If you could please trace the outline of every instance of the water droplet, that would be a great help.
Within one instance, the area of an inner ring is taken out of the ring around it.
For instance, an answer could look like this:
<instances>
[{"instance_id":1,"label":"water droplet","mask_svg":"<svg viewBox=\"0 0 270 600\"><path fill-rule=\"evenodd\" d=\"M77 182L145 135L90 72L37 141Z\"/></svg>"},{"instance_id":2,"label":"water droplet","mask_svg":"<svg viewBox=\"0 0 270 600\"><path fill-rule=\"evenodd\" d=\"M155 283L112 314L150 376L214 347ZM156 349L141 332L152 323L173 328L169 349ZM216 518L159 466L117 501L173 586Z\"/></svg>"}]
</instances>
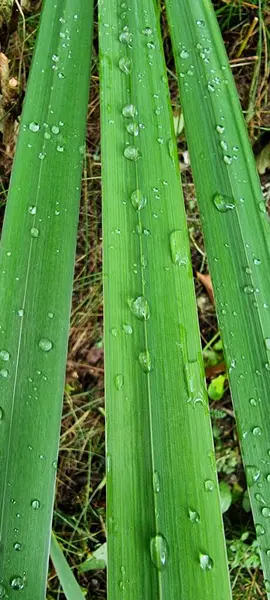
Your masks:
<instances>
[{"instance_id":1,"label":"water droplet","mask_svg":"<svg viewBox=\"0 0 270 600\"><path fill-rule=\"evenodd\" d=\"M260 201L262 202L259 202L258 207L259 205L259 211L263 213L266 213L267 212L266 207L266 205L264 201Z\"/></svg>"},{"instance_id":2,"label":"water droplet","mask_svg":"<svg viewBox=\"0 0 270 600\"><path fill-rule=\"evenodd\" d=\"M51 127L52 134L53 133L55 135L56 135L60 132L60 128L58 126L54 125Z\"/></svg>"},{"instance_id":3,"label":"water droplet","mask_svg":"<svg viewBox=\"0 0 270 600\"><path fill-rule=\"evenodd\" d=\"M57 146L56 150L61 153L65 152L64 151L64 147L61 145L57 145Z\"/></svg>"},{"instance_id":4,"label":"water droplet","mask_svg":"<svg viewBox=\"0 0 270 600\"><path fill-rule=\"evenodd\" d=\"M52 349L53 345L52 341L50 339L46 338L42 338L39 342L39 347L42 351L47 352L48 352Z\"/></svg>"},{"instance_id":5,"label":"water droplet","mask_svg":"<svg viewBox=\"0 0 270 600\"><path fill-rule=\"evenodd\" d=\"M155 470L153 474L153 486L155 493L159 493L160 491L160 478L159 474L157 470Z\"/></svg>"},{"instance_id":6,"label":"water droplet","mask_svg":"<svg viewBox=\"0 0 270 600\"><path fill-rule=\"evenodd\" d=\"M54 62L58 62L59 60L59 56L55 54L53 54L52 57L52 61Z\"/></svg>"},{"instance_id":7,"label":"water droplet","mask_svg":"<svg viewBox=\"0 0 270 600\"><path fill-rule=\"evenodd\" d=\"M264 343L265 341L265 346L268 352L269 350L270 352L270 338L265 338ZM1 356L1 352L0 354Z\"/></svg>"},{"instance_id":8,"label":"water droplet","mask_svg":"<svg viewBox=\"0 0 270 600\"><path fill-rule=\"evenodd\" d=\"M256 265L260 265L261 264L261 260L258 258L254 258L253 263Z\"/></svg>"},{"instance_id":9,"label":"water droplet","mask_svg":"<svg viewBox=\"0 0 270 600\"><path fill-rule=\"evenodd\" d=\"M223 159L225 163L225 164L229 165L231 164L233 159L232 158L232 157L228 155L225 155L224 154Z\"/></svg>"},{"instance_id":10,"label":"water droplet","mask_svg":"<svg viewBox=\"0 0 270 600\"><path fill-rule=\"evenodd\" d=\"M133 122L131 123L129 123L126 128L129 134L135 136L136 138L139 134L139 125L137 123Z\"/></svg>"},{"instance_id":11,"label":"water droplet","mask_svg":"<svg viewBox=\"0 0 270 600\"><path fill-rule=\"evenodd\" d=\"M250 398L249 402L251 406L257 406L257 402L255 398Z\"/></svg>"},{"instance_id":12,"label":"water droplet","mask_svg":"<svg viewBox=\"0 0 270 600\"><path fill-rule=\"evenodd\" d=\"M147 199L142 193L139 189L136 189L131 195L131 201L134 208L138 211L145 207L146 203L147 203Z\"/></svg>"},{"instance_id":13,"label":"water droplet","mask_svg":"<svg viewBox=\"0 0 270 600\"><path fill-rule=\"evenodd\" d=\"M262 525L258 523L256 525L255 523L255 528L256 534L257 536L262 535L266 534L265 533L265 530L263 526L264 525Z\"/></svg>"},{"instance_id":14,"label":"water droplet","mask_svg":"<svg viewBox=\"0 0 270 600\"><path fill-rule=\"evenodd\" d=\"M224 126L220 125L218 125L217 124L216 129L219 134L223 134L225 130Z\"/></svg>"},{"instance_id":15,"label":"water droplet","mask_svg":"<svg viewBox=\"0 0 270 600\"><path fill-rule=\"evenodd\" d=\"M131 59L127 57L121 57L118 63L120 70L127 75L131 73L132 63Z\"/></svg>"},{"instance_id":16,"label":"water droplet","mask_svg":"<svg viewBox=\"0 0 270 600\"><path fill-rule=\"evenodd\" d=\"M0 359L6 362L9 361L10 357L10 353L6 350L2 349L0 352Z\"/></svg>"},{"instance_id":17,"label":"water droplet","mask_svg":"<svg viewBox=\"0 0 270 600\"><path fill-rule=\"evenodd\" d=\"M231 198L219 193L218 193L214 196L213 200L214 204L219 211L220 212L227 212L235 208L235 202L233 198Z\"/></svg>"},{"instance_id":18,"label":"water droplet","mask_svg":"<svg viewBox=\"0 0 270 600\"><path fill-rule=\"evenodd\" d=\"M16 552L21 551L22 547L21 543L17 542L15 543L14 543L13 547Z\"/></svg>"},{"instance_id":19,"label":"water droplet","mask_svg":"<svg viewBox=\"0 0 270 600\"><path fill-rule=\"evenodd\" d=\"M34 510L38 510L39 509L41 505L39 500L37 499L35 499L31 501L31 506Z\"/></svg>"},{"instance_id":20,"label":"water droplet","mask_svg":"<svg viewBox=\"0 0 270 600\"><path fill-rule=\"evenodd\" d=\"M115 386L117 390L119 390L123 387L124 383L124 378L123 374L117 374L114 379Z\"/></svg>"},{"instance_id":21,"label":"water droplet","mask_svg":"<svg viewBox=\"0 0 270 600\"><path fill-rule=\"evenodd\" d=\"M124 150L124 155L128 160L135 161L139 160L139 159L141 156L139 149L133 146L127 146Z\"/></svg>"},{"instance_id":22,"label":"water droplet","mask_svg":"<svg viewBox=\"0 0 270 600\"><path fill-rule=\"evenodd\" d=\"M214 482L210 479L208 479L204 481L204 487L205 491L210 492L212 492L213 491L215 486L214 487Z\"/></svg>"},{"instance_id":23,"label":"water droplet","mask_svg":"<svg viewBox=\"0 0 270 600\"><path fill-rule=\"evenodd\" d=\"M40 127L39 124L35 122L31 122L29 125L29 129L31 132L35 132L39 131Z\"/></svg>"},{"instance_id":24,"label":"water droplet","mask_svg":"<svg viewBox=\"0 0 270 600\"><path fill-rule=\"evenodd\" d=\"M209 555L207 554L200 553L199 557L200 565L203 570L211 570L213 567L213 561Z\"/></svg>"},{"instance_id":25,"label":"water droplet","mask_svg":"<svg viewBox=\"0 0 270 600\"><path fill-rule=\"evenodd\" d=\"M252 294L254 291L253 287L249 285L248 285L244 287L244 293L247 294Z\"/></svg>"},{"instance_id":26,"label":"water droplet","mask_svg":"<svg viewBox=\"0 0 270 600\"><path fill-rule=\"evenodd\" d=\"M199 27L203 27L205 26L205 22L202 20L196 20L196 25Z\"/></svg>"},{"instance_id":27,"label":"water droplet","mask_svg":"<svg viewBox=\"0 0 270 600\"><path fill-rule=\"evenodd\" d=\"M15 576L10 580L10 584L13 589L17 591L20 591L24 589L24 581L23 577L19 576Z\"/></svg>"},{"instance_id":28,"label":"water droplet","mask_svg":"<svg viewBox=\"0 0 270 600\"><path fill-rule=\"evenodd\" d=\"M55 470L56 472L57 468L57 463L58 465L57 460L55 460L52 462L52 466L53 470Z\"/></svg>"},{"instance_id":29,"label":"water droplet","mask_svg":"<svg viewBox=\"0 0 270 600\"><path fill-rule=\"evenodd\" d=\"M132 41L132 37L133 37L131 32L129 32L129 30L127 26L125 26L119 36L119 41L124 44L129 45L131 45Z\"/></svg>"},{"instance_id":30,"label":"water droplet","mask_svg":"<svg viewBox=\"0 0 270 600\"><path fill-rule=\"evenodd\" d=\"M138 319L143 320L147 320L150 316L150 310L148 302L145 297L141 296L140 296L135 299L132 299L128 301L129 306L131 311Z\"/></svg>"},{"instance_id":31,"label":"water droplet","mask_svg":"<svg viewBox=\"0 0 270 600\"><path fill-rule=\"evenodd\" d=\"M270 370L270 363L265 363L265 367L269 372Z\"/></svg>"},{"instance_id":32,"label":"water droplet","mask_svg":"<svg viewBox=\"0 0 270 600\"><path fill-rule=\"evenodd\" d=\"M254 496L257 502L259 502L261 504L266 504L265 500L261 493L255 493L255 496Z\"/></svg>"},{"instance_id":33,"label":"water droplet","mask_svg":"<svg viewBox=\"0 0 270 600\"><path fill-rule=\"evenodd\" d=\"M199 523L200 521L200 517L198 512L189 508L188 511L189 515L189 519L190 519L192 523Z\"/></svg>"},{"instance_id":34,"label":"water droplet","mask_svg":"<svg viewBox=\"0 0 270 600\"><path fill-rule=\"evenodd\" d=\"M42 152L39 153L39 158L40 160L44 160L45 156L46 158L46 153Z\"/></svg>"},{"instance_id":35,"label":"water droplet","mask_svg":"<svg viewBox=\"0 0 270 600\"><path fill-rule=\"evenodd\" d=\"M30 206L28 209L28 211L31 215L35 215L37 211L37 210L36 206Z\"/></svg>"},{"instance_id":36,"label":"water droplet","mask_svg":"<svg viewBox=\"0 0 270 600\"><path fill-rule=\"evenodd\" d=\"M253 428L252 431L253 435L258 437L259 436L262 434L262 429L258 426L257 426Z\"/></svg>"},{"instance_id":37,"label":"water droplet","mask_svg":"<svg viewBox=\"0 0 270 600\"><path fill-rule=\"evenodd\" d=\"M177 265L178 266L186 266L187 264L188 259L186 255L184 253L184 241L183 234L181 230L174 230L170 235L170 244L171 256L173 264Z\"/></svg>"},{"instance_id":38,"label":"water droplet","mask_svg":"<svg viewBox=\"0 0 270 600\"><path fill-rule=\"evenodd\" d=\"M155 567L159 570L164 569L167 563L168 559L168 545L166 540L163 535L159 534L151 539L150 544L150 551L151 559Z\"/></svg>"},{"instance_id":39,"label":"water droplet","mask_svg":"<svg viewBox=\"0 0 270 600\"><path fill-rule=\"evenodd\" d=\"M145 351L140 353L139 356L139 361L143 371L148 374L151 370L151 357L148 350Z\"/></svg>"},{"instance_id":40,"label":"water droplet","mask_svg":"<svg viewBox=\"0 0 270 600\"><path fill-rule=\"evenodd\" d=\"M5 379L7 378L9 374L8 370L3 368L3 369L0 370L0 376Z\"/></svg>"},{"instance_id":41,"label":"water droplet","mask_svg":"<svg viewBox=\"0 0 270 600\"><path fill-rule=\"evenodd\" d=\"M145 27L142 31L143 35L148 36L148 37L152 35L152 29L149 27Z\"/></svg>"},{"instance_id":42,"label":"water droplet","mask_svg":"<svg viewBox=\"0 0 270 600\"><path fill-rule=\"evenodd\" d=\"M265 518L269 518L270 516L270 508L268 507L263 507L262 510L262 514Z\"/></svg>"},{"instance_id":43,"label":"water droplet","mask_svg":"<svg viewBox=\"0 0 270 600\"><path fill-rule=\"evenodd\" d=\"M63 79L64 77L64 73L60 72L59 71L57 75L59 79Z\"/></svg>"},{"instance_id":44,"label":"water droplet","mask_svg":"<svg viewBox=\"0 0 270 600\"><path fill-rule=\"evenodd\" d=\"M225 151L229 150L228 149L228 145L226 141L224 140L223 139L220 143L221 148Z\"/></svg>"},{"instance_id":45,"label":"water droplet","mask_svg":"<svg viewBox=\"0 0 270 600\"><path fill-rule=\"evenodd\" d=\"M124 330L125 334L130 335L133 333L133 329L131 325L127 324L123 324L123 332Z\"/></svg>"},{"instance_id":46,"label":"water droplet","mask_svg":"<svg viewBox=\"0 0 270 600\"><path fill-rule=\"evenodd\" d=\"M39 229L38 229L34 227L35 228L31 228L30 232L32 237L35 238L37 238L39 235Z\"/></svg>"},{"instance_id":47,"label":"water droplet","mask_svg":"<svg viewBox=\"0 0 270 600\"><path fill-rule=\"evenodd\" d=\"M136 107L132 104L127 104L129 105L124 106L122 110L122 115L126 118L133 118L138 115L138 112Z\"/></svg>"},{"instance_id":48,"label":"water droplet","mask_svg":"<svg viewBox=\"0 0 270 600\"><path fill-rule=\"evenodd\" d=\"M265 580L265 586L266 592L270 592L270 581L266 579ZM267 550L267 555L268 557L270 555L270 552L269 554L269 555L268 556L268 552Z\"/></svg>"},{"instance_id":49,"label":"water droplet","mask_svg":"<svg viewBox=\"0 0 270 600\"><path fill-rule=\"evenodd\" d=\"M180 57L184 59L188 58L189 56L189 52L187 50L183 49L180 53Z\"/></svg>"},{"instance_id":50,"label":"water droplet","mask_svg":"<svg viewBox=\"0 0 270 600\"><path fill-rule=\"evenodd\" d=\"M52 319L54 317L54 313L53 312L49 312L47 316L48 316L48 318Z\"/></svg>"}]
</instances>

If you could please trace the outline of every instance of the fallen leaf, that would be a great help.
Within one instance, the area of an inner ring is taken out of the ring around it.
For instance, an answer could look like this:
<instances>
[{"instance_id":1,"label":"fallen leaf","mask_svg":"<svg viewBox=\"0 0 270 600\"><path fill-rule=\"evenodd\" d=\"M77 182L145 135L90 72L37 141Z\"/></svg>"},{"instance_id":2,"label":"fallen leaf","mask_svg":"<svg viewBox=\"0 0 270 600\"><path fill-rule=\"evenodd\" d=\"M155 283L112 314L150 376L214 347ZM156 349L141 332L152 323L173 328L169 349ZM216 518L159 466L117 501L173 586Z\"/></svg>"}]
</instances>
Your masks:
<instances>
[{"instance_id":1,"label":"fallen leaf","mask_svg":"<svg viewBox=\"0 0 270 600\"><path fill-rule=\"evenodd\" d=\"M205 288L212 303L214 303L214 295L212 283L211 278L209 274L203 274L199 272L196 272L196 277Z\"/></svg>"}]
</instances>

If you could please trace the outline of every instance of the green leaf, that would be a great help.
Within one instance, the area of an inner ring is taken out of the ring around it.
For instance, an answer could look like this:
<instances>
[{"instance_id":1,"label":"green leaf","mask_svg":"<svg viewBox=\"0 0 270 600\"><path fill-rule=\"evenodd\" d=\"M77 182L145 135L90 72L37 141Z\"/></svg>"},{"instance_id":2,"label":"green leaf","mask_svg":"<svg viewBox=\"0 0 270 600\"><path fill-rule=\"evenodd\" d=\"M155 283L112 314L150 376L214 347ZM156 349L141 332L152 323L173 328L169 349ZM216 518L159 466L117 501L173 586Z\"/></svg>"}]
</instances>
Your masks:
<instances>
[{"instance_id":1,"label":"green leaf","mask_svg":"<svg viewBox=\"0 0 270 600\"><path fill-rule=\"evenodd\" d=\"M54 2L47 0L45 3L22 116L1 242L0 261L0 443L1 458L0 465L0 582L1 594L13 600L21 589L25 598L44 600L47 573L60 422L64 381L80 190L82 159L88 97L92 26L92 3L81 0L61 0Z\"/></svg>"},{"instance_id":2,"label":"green leaf","mask_svg":"<svg viewBox=\"0 0 270 600\"><path fill-rule=\"evenodd\" d=\"M225 375L219 375L218 377L214 378L211 382L208 387L208 395L211 400L216 401L220 400L223 397L224 393L225 382L227 378Z\"/></svg>"},{"instance_id":3,"label":"green leaf","mask_svg":"<svg viewBox=\"0 0 270 600\"><path fill-rule=\"evenodd\" d=\"M94 570L105 569L107 565L107 543L104 543L87 558L79 567L79 571L84 572L86 572L90 570Z\"/></svg>"},{"instance_id":4,"label":"green leaf","mask_svg":"<svg viewBox=\"0 0 270 600\"><path fill-rule=\"evenodd\" d=\"M131 600L141 598L174 600L181 598L201 600L220 597L227 600L231 597L227 567L207 395L205 387L188 238L166 74L159 27L159 15L152 0L131 3L128 11L115 0L106 0L99 5L102 147L105 343L107 438L108 593L110 600L118 599L121 591Z\"/></svg>"},{"instance_id":5,"label":"green leaf","mask_svg":"<svg viewBox=\"0 0 270 600\"><path fill-rule=\"evenodd\" d=\"M60 582L64 593L67 600L85 600L85 596L82 592L80 587L74 576L73 572L68 563L56 538L52 532L51 543L51 552L50 550L51 558L53 563Z\"/></svg>"},{"instance_id":6,"label":"green leaf","mask_svg":"<svg viewBox=\"0 0 270 600\"><path fill-rule=\"evenodd\" d=\"M225 513L229 508L232 502L232 496L230 487L225 481L221 481L219 484L220 497L221 501L221 507L222 513Z\"/></svg>"},{"instance_id":7,"label":"green leaf","mask_svg":"<svg viewBox=\"0 0 270 600\"><path fill-rule=\"evenodd\" d=\"M176 63L188 145L203 229L210 270L227 365L242 453L249 485L250 499L260 547L264 572L270 590L270 558L265 552L270 546L270 486L267 477L269 473L270 406L269 401L270 377L270 311L269 306L270 288L269 271L270 227L254 159L234 82L212 5L211 0L195 0L188 2L181 0L168 0L166 4ZM248 472L254 468L260 471L260 490L265 502L264 508L256 499L257 487ZM188 70L192 71L194 75L188 76Z\"/></svg>"}]
</instances>

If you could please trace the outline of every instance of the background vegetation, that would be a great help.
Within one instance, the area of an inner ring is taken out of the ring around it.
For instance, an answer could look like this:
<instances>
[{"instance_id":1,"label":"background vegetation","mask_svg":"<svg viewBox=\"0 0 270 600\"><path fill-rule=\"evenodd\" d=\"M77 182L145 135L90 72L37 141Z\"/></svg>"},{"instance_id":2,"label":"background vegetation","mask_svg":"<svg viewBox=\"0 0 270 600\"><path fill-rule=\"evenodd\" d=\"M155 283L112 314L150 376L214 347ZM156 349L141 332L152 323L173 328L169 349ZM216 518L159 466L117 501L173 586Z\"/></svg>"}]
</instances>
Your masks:
<instances>
[{"instance_id":1,"label":"background vegetation","mask_svg":"<svg viewBox=\"0 0 270 600\"><path fill-rule=\"evenodd\" d=\"M106 541L104 430L102 296L101 255L101 208L98 49L96 16L91 84L88 112L87 144L84 162L81 205L70 336L54 517L54 531L87 597L97 600L106 598L106 579L104 569L94 570L103 563L89 562L93 552ZM219 474L233 595L236 600L252 600L266 598L244 476L217 322L200 221L191 173L175 73L175 69L164 9L162 8L164 39L179 156L188 221L206 372L215 442L217 467ZM245 115L261 178L263 193L269 205L270 195L269 171L270 157L269 39L270 7L267 1L220 0L214 3ZM1 55L0 60L1 97L0 102L1 133L0 150L0 213L2 222L23 99L39 21L41 2L28 0L9 12L6 7L10 3L2 1L0 24ZM63 599L54 569L51 564L48 579L48 599Z\"/></svg>"}]
</instances>

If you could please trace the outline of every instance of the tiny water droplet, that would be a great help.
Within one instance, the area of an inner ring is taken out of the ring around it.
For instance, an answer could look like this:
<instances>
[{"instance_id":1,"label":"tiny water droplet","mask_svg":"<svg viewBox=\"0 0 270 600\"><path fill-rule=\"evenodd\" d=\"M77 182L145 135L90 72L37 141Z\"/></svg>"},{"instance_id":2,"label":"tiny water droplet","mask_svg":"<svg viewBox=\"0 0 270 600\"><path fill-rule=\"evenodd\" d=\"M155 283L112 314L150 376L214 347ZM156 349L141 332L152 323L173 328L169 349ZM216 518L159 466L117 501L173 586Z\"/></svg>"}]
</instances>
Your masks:
<instances>
[{"instance_id":1,"label":"tiny water droplet","mask_svg":"<svg viewBox=\"0 0 270 600\"><path fill-rule=\"evenodd\" d=\"M153 487L155 492L158 493L160 492L160 478L159 474L157 470L155 470L153 474Z\"/></svg>"},{"instance_id":2,"label":"tiny water droplet","mask_svg":"<svg viewBox=\"0 0 270 600\"><path fill-rule=\"evenodd\" d=\"M180 53L180 57L184 59L188 58L189 56L189 52L187 50L183 49Z\"/></svg>"},{"instance_id":3,"label":"tiny water droplet","mask_svg":"<svg viewBox=\"0 0 270 600\"><path fill-rule=\"evenodd\" d=\"M204 487L205 491L210 492L212 492L213 491L215 486L214 487L214 482L210 479L208 479L204 481Z\"/></svg>"},{"instance_id":4,"label":"tiny water droplet","mask_svg":"<svg viewBox=\"0 0 270 600\"><path fill-rule=\"evenodd\" d=\"M228 149L228 145L226 141L224 140L223 139L220 143L221 148L225 151L229 150Z\"/></svg>"},{"instance_id":5,"label":"tiny water droplet","mask_svg":"<svg viewBox=\"0 0 270 600\"><path fill-rule=\"evenodd\" d=\"M39 158L40 160L44 160L45 156L46 158L46 153L42 152L39 153Z\"/></svg>"},{"instance_id":6,"label":"tiny water droplet","mask_svg":"<svg viewBox=\"0 0 270 600\"><path fill-rule=\"evenodd\" d=\"M258 207L259 205L259 211L263 213L266 213L267 212L266 207L266 205L264 201L260 201L262 202L259 202Z\"/></svg>"},{"instance_id":7,"label":"tiny water droplet","mask_svg":"<svg viewBox=\"0 0 270 600\"><path fill-rule=\"evenodd\" d=\"M121 57L119 60L118 64L121 71L127 75L131 73L132 63L131 59L127 57Z\"/></svg>"},{"instance_id":8,"label":"tiny water droplet","mask_svg":"<svg viewBox=\"0 0 270 600\"><path fill-rule=\"evenodd\" d=\"M257 402L255 398L250 398L249 402L251 406L257 406Z\"/></svg>"},{"instance_id":9,"label":"tiny water droplet","mask_svg":"<svg viewBox=\"0 0 270 600\"><path fill-rule=\"evenodd\" d=\"M261 264L261 260L258 258L254 258L253 263L256 265L260 265Z\"/></svg>"},{"instance_id":10,"label":"tiny water droplet","mask_svg":"<svg viewBox=\"0 0 270 600\"><path fill-rule=\"evenodd\" d=\"M39 500L37 499L35 499L31 501L31 506L34 510L38 510L39 509L41 505Z\"/></svg>"},{"instance_id":11,"label":"tiny water droplet","mask_svg":"<svg viewBox=\"0 0 270 600\"><path fill-rule=\"evenodd\" d=\"M202 20L196 20L196 25L199 27L203 27L205 26L205 22Z\"/></svg>"},{"instance_id":12,"label":"tiny water droplet","mask_svg":"<svg viewBox=\"0 0 270 600\"><path fill-rule=\"evenodd\" d=\"M135 122L131 122L133 123L129 123L126 128L129 134L135 136L136 138L139 134L139 125Z\"/></svg>"},{"instance_id":13,"label":"tiny water droplet","mask_svg":"<svg viewBox=\"0 0 270 600\"><path fill-rule=\"evenodd\" d=\"M225 164L229 165L231 164L233 159L232 158L232 157L228 155L224 155L223 158L223 162L224 160Z\"/></svg>"},{"instance_id":14,"label":"tiny water droplet","mask_svg":"<svg viewBox=\"0 0 270 600\"><path fill-rule=\"evenodd\" d=\"M248 285L244 287L244 293L247 294L252 294L254 291L253 287L250 285Z\"/></svg>"},{"instance_id":15,"label":"tiny water droplet","mask_svg":"<svg viewBox=\"0 0 270 600\"><path fill-rule=\"evenodd\" d=\"M123 387L124 383L124 378L123 374L117 374L114 379L115 386L118 391Z\"/></svg>"},{"instance_id":16,"label":"tiny water droplet","mask_svg":"<svg viewBox=\"0 0 270 600\"><path fill-rule=\"evenodd\" d=\"M36 133L34 132L38 132L40 128L39 124L35 122L31 122L29 125L29 129L30 131Z\"/></svg>"},{"instance_id":17,"label":"tiny water droplet","mask_svg":"<svg viewBox=\"0 0 270 600\"><path fill-rule=\"evenodd\" d=\"M219 134L223 134L225 130L224 126L220 125L218 125L217 124L216 129Z\"/></svg>"},{"instance_id":18,"label":"tiny water droplet","mask_svg":"<svg viewBox=\"0 0 270 600\"><path fill-rule=\"evenodd\" d=\"M254 496L257 502L261 504L266 504L265 500L261 493L255 493L255 496Z\"/></svg>"},{"instance_id":19,"label":"tiny water droplet","mask_svg":"<svg viewBox=\"0 0 270 600\"><path fill-rule=\"evenodd\" d=\"M49 312L47 316L48 316L48 318L52 319L54 317L54 313L53 312Z\"/></svg>"},{"instance_id":20,"label":"tiny water droplet","mask_svg":"<svg viewBox=\"0 0 270 600\"><path fill-rule=\"evenodd\" d=\"M133 146L127 146L124 150L124 155L128 160L135 161L139 160L139 159L141 156L139 149Z\"/></svg>"},{"instance_id":21,"label":"tiny water droplet","mask_svg":"<svg viewBox=\"0 0 270 600\"><path fill-rule=\"evenodd\" d=\"M50 339L46 338L42 338L39 342L39 347L42 351L47 352L48 352L52 349L53 345L52 341Z\"/></svg>"},{"instance_id":22,"label":"tiny water droplet","mask_svg":"<svg viewBox=\"0 0 270 600\"><path fill-rule=\"evenodd\" d=\"M122 110L122 115L126 118L133 118L138 115L138 112L136 107L132 104L127 104L129 105L124 106Z\"/></svg>"},{"instance_id":23,"label":"tiny water droplet","mask_svg":"<svg viewBox=\"0 0 270 600\"><path fill-rule=\"evenodd\" d=\"M200 553L199 558L200 565L203 570L211 570L213 567L213 561L209 555L207 554Z\"/></svg>"},{"instance_id":24,"label":"tiny water droplet","mask_svg":"<svg viewBox=\"0 0 270 600\"><path fill-rule=\"evenodd\" d=\"M10 353L6 350L2 349L0 352L0 359L6 362L9 361L10 357Z\"/></svg>"},{"instance_id":25,"label":"tiny water droplet","mask_svg":"<svg viewBox=\"0 0 270 600\"><path fill-rule=\"evenodd\" d=\"M270 338L265 338L264 343L265 341L265 346L268 352L269 350L270 352Z\"/></svg>"},{"instance_id":26,"label":"tiny water droplet","mask_svg":"<svg viewBox=\"0 0 270 600\"><path fill-rule=\"evenodd\" d=\"M56 472L57 468L57 460L55 460L52 462L52 466L53 470L55 470Z\"/></svg>"},{"instance_id":27,"label":"tiny water droplet","mask_svg":"<svg viewBox=\"0 0 270 600\"><path fill-rule=\"evenodd\" d=\"M151 539L150 544L150 551L151 559L155 567L159 570L165 569L168 559L168 545L166 540L163 535L159 534Z\"/></svg>"},{"instance_id":28,"label":"tiny water droplet","mask_svg":"<svg viewBox=\"0 0 270 600\"><path fill-rule=\"evenodd\" d=\"M40 230L34 227L32 229L31 227L30 234L31 232L31 237L36 238L38 237L40 232L38 231Z\"/></svg>"},{"instance_id":29,"label":"tiny water droplet","mask_svg":"<svg viewBox=\"0 0 270 600\"><path fill-rule=\"evenodd\" d=\"M227 212L235 208L235 202L233 198L231 198L219 193L218 193L214 196L213 200L214 204L219 211L220 212Z\"/></svg>"},{"instance_id":30,"label":"tiny water droplet","mask_svg":"<svg viewBox=\"0 0 270 600\"><path fill-rule=\"evenodd\" d=\"M24 589L24 578L20 576L15 576L10 580L10 584L12 588L16 591L20 591Z\"/></svg>"},{"instance_id":31,"label":"tiny water droplet","mask_svg":"<svg viewBox=\"0 0 270 600\"><path fill-rule=\"evenodd\" d=\"M37 210L36 206L30 206L28 209L28 211L31 215L35 215L37 211Z\"/></svg>"},{"instance_id":32,"label":"tiny water droplet","mask_svg":"<svg viewBox=\"0 0 270 600\"><path fill-rule=\"evenodd\" d=\"M145 373L149 373L151 370L152 369L151 364L151 357L148 350L145 351L140 353L139 356L139 362L142 368L142 369Z\"/></svg>"},{"instance_id":33,"label":"tiny water droplet","mask_svg":"<svg viewBox=\"0 0 270 600\"><path fill-rule=\"evenodd\" d=\"M200 521L200 517L198 512L189 508L188 510L189 518L192 523L199 523Z\"/></svg>"},{"instance_id":34,"label":"tiny water droplet","mask_svg":"<svg viewBox=\"0 0 270 600\"><path fill-rule=\"evenodd\" d=\"M148 37L152 35L152 29L149 27L145 27L142 31L143 35L148 36Z\"/></svg>"},{"instance_id":35,"label":"tiny water droplet","mask_svg":"<svg viewBox=\"0 0 270 600\"><path fill-rule=\"evenodd\" d=\"M140 296L135 299L132 299L128 301L128 302L130 309L134 316L141 320L145 320L149 319L150 315L150 311L148 302L145 297L141 296Z\"/></svg>"},{"instance_id":36,"label":"tiny water droplet","mask_svg":"<svg viewBox=\"0 0 270 600\"><path fill-rule=\"evenodd\" d=\"M61 145L57 145L57 146L56 150L61 153L65 152L64 151L64 147Z\"/></svg>"},{"instance_id":37,"label":"tiny water droplet","mask_svg":"<svg viewBox=\"0 0 270 600\"><path fill-rule=\"evenodd\" d=\"M262 514L265 518L269 518L270 516L270 508L268 507L263 507L262 510Z\"/></svg>"},{"instance_id":38,"label":"tiny water droplet","mask_svg":"<svg viewBox=\"0 0 270 600\"><path fill-rule=\"evenodd\" d=\"M131 201L134 208L138 211L145 207L146 203L147 203L147 199L142 193L139 189L136 189L131 195Z\"/></svg>"},{"instance_id":39,"label":"tiny water droplet","mask_svg":"<svg viewBox=\"0 0 270 600\"><path fill-rule=\"evenodd\" d=\"M55 135L56 135L60 132L60 128L58 126L54 125L51 127L51 132Z\"/></svg>"}]
</instances>

